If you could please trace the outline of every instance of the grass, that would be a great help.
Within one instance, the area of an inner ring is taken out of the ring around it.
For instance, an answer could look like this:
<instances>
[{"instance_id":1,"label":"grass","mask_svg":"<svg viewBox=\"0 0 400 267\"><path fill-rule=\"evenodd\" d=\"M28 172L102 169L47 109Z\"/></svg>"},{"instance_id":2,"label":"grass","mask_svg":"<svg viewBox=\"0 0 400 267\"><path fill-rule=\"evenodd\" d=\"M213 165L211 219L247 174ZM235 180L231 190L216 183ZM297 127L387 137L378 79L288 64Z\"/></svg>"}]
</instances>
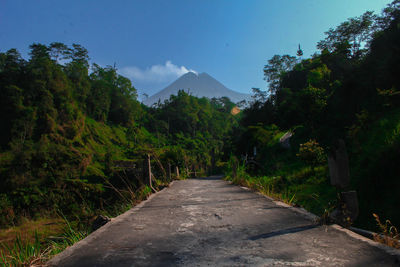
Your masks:
<instances>
[{"instance_id":1,"label":"grass","mask_svg":"<svg viewBox=\"0 0 400 267\"><path fill-rule=\"evenodd\" d=\"M386 220L383 224L381 221L378 215L374 213L373 212L373 217L375 218L377 225L379 228L381 232L381 234L374 234L374 240L378 242L389 246L398 249L400 249L400 234L396 227L392 225L391 220Z\"/></svg>"},{"instance_id":2,"label":"grass","mask_svg":"<svg viewBox=\"0 0 400 267\"><path fill-rule=\"evenodd\" d=\"M310 171L310 167L298 167L302 164L291 164L300 168L288 169L285 171L280 170L276 176L251 176L244 171L244 167L238 173L236 178L227 175L225 179L230 180L237 184L250 188L272 198L283 202L289 205L302 207L308 211L319 216L321 225L330 222L329 216L330 212L335 208L336 200L336 189L329 184L325 176L326 170L325 166L320 166L314 169L314 173Z\"/></svg>"},{"instance_id":3,"label":"grass","mask_svg":"<svg viewBox=\"0 0 400 267\"><path fill-rule=\"evenodd\" d=\"M227 164L226 179L232 181L233 183L248 187L263 194L291 205L300 206L313 213L319 216L326 216L334 205L337 195L336 189L329 184L328 167L325 162L313 167L313 168L292 155L289 151L281 151L275 158L268 163L272 167L264 170L267 175L250 175L247 171L245 166L238 163L234 163L232 158ZM237 166L236 172L232 172L232 166Z\"/></svg>"},{"instance_id":4,"label":"grass","mask_svg":"<svg viewBox=\"0 0 400 267\"><path fill-rule=\"evenodd\" d=\"M325 211L330 209L331 204L336 197L336 190L328 185L324 184L317 184L313 181L309 181L308 183L284 186L278 184L281 179L281 176L271 177L264 176L258 177L245 177L232 179L227 175L227 179L232 181L237 184L250 188L263 194L291 205L297 205L302 207L311 212L321 216Z\"/></svg>"},{"instance_id":5,"label":"grass","mask_svg":"<svg viewBox=\"0 0 400 267\"><path fill-rule=\"evenodd\" d=\"M279 189L282 185L282 176L267 176L253 177L246 173L244 165L238 167L236 177L228 175L224 176L226 180L230 180L234 183L240 185L250 188L263 194L291 205L296 201L296 192L287 188L283 190Z\"/></svg>"},{"instance_id":6,"label":"grass","mask_svg":"<svg viewBox=\"0 0 400 267\"><path fill-rule=\"evenodd\" d=\"M87 236L88 232L84 231L77 231L72 228L70 223L66 220L56 219L41 219L37 221L27 221L20 226L5 230L2 231L2 240L0 248L0 266L41 266L54 255L62 251L67 247L77 242Z\"/></svg>"},{"instance_id":7,"label":"grass","mask_svg":"<svg viewBox=\"0 0 400 267\"><path fill-rule=\"evenodd\" d=\"M63 233L64 228L65 224L64 220L60 218L42 218L35 220L31 220L24 218L20 225L0 230L0 243L4 245L12 246L17 236L21 239L22 242L33 242L35 239L35 235L37 235L41 241L48 236L56 236Z\"/></svg>"},{"instance_id":8,"label":"grass","mask_svg":"<svg viewBox=\"0 0 400 267\"><path fill-rule=\"evenodd\" d=\"M24 242L18 235L16 238L13 245L11 247L4 243L3 249L0 253L0 262L1 266L33 266L41 264L44 256L47 252L42 250L42 246L36 231L35 236L34 242Z\"/></svg>"},{"instance_id":9,"label":"grass","mask_svg":"<svg viewBox=\"0 0 400 267\"><path fill-rule=\"evenodd\" d=\"M0 233L0 266L41 266L53 256L61 252L70 246L84 238L90 233L90 229L80 231L76 230L78 221L69 222L62 214L61 218L43 218L36 220L31 220L25 219L21 225L1 230ZM147 198L153 192L149 186L144 186L136 191L128 191L129 199L121 198L119 205L115 205L102 212L107 215L113 217L118 215L130 209L134 205ZM154 184L160 188L168 184L159 180L155 180ZM118 191L120 189L114 188Z\"/></svg>"},{"instance_id":10,"label":"grass","mask_svg":"<svg viewBox=\"0 0 400 267\"><path fill-rule=\"evenodd\" d=\"M48 256L52 256L57 254L61 252L69 246L70 246L86 237L89 233L89 231L77 231L73 229L68 221L66 219L66 226L62 235L60 239L54 240L50 240L48 248Z\"/></svg>"}]
</instances>

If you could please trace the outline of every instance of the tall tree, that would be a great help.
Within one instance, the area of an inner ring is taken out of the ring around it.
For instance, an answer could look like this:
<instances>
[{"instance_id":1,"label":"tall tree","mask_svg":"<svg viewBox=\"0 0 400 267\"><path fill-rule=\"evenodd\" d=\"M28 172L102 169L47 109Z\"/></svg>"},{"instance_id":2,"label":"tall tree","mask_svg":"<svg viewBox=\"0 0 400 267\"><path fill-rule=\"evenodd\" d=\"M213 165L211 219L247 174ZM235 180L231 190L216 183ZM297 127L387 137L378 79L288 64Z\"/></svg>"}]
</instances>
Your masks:
<instances>
[{"instance_id":1,"label":"tall tree","mask_svg":"<svg viewBox=\"0 0 400 267\"><path fill-rule=\"evenodd\" d=\"M282 56L278 55L274 55L269 61L268 59L268 64L264 66L264 78L269 84L269 90L271 94L274 94L279 87L280 79L281 79L283 74L289 71L294 67L297 62L297 58L289 55L284 55Z\"/></svg>"},{"instance_id":2,"label":"tall tree","mask_svg":"<svg viewBox=\"0 0 400 267\"><path fill-rule=\"evenodd\" d=\"M336 50L344 46L347 46L349 50L352 57L360 57L362 53L366 51L365 49L369 44L373 36L373 32L376 30L376 26L375 22L377 17L372 11L367 11L362 15L358 17L351 18L346 21L342 23L334 29L332 28L325 32L326 38L318 43L317 46L318 49L322 50L326 49L331 52Z\"/></svg>"}]
</instances>

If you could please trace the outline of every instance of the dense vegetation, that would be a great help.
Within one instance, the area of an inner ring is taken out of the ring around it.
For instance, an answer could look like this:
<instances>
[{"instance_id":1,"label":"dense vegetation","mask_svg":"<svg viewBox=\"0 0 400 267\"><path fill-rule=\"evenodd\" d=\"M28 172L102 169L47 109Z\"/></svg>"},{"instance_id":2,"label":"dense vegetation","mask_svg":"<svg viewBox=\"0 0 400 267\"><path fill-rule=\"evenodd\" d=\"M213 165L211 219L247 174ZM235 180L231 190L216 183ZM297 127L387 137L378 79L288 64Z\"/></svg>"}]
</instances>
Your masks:
<instances>
[{"instance_id":1,"label":"dense vegetation","mask_svg":"<svg viewBox=\"0 0 400 267\"><path fill-rule=\"evenodd\" d=\"M0 226L5 227L18 224L23 217L32 218L48 215L62 214L70 219L86 223L95 214L104 213L114 215L126 206L148 194L151 190L145 183L141 172L128 172L120 166L122 162L140 169L147 154L151 156L157 186L169 182L168 167L180 167L182 176L188 176L191 171L209 173L216 170L218 163L224 155L224 143L236 120L230 113L231 103L225 98L212 100L195 98L182 91L164 103L150 108L138 103L136 92L129 79L119 75L114 67L89 66L88 52L81 45L73 44L71 48L58 42L48 45L34 44L30 46L30 59L25 61L15 49L0 54L0 119L2 123L0 130Z\"/></svg>"},{"instance_id":2,"label":"dense vegetation","mask_svg":"<svg viewBox=\"0 0 400 267\"><path fill-rule=\"evenodd\" d=\"M374 228L375 223L372 212L391 220L395 224L400 225L400 200L397 190L400 186L398 158L400 158L400 110L399 106L400 84L400 1L396 0L385 8L380 16L370 12L346 21L326 32L326 38L318 43L317 47L321 51L310 58L302 58L303 53L300 48L296 57L287 55L271 57L264 69L265 79L269 84L268 93L254 88L254 99L248 108L244 111L235 145L237 157L231 159L230 178L263 191L267 191L291 202L296 202L319 214L327 213L333 208L336 197L336 189L330 186L326 156L335 146L338 139L345 140L350 158L351 188L357 190L360 204L360 215L355 224L363 227ZM278 142L285 132L293 133L290 150L283 148ZM241 167L240 157L253 154L253 147L258 148L254 161L246 159L247 165ZM235 174L231 167L235 167Z\"/></svg>"}]
</instances>

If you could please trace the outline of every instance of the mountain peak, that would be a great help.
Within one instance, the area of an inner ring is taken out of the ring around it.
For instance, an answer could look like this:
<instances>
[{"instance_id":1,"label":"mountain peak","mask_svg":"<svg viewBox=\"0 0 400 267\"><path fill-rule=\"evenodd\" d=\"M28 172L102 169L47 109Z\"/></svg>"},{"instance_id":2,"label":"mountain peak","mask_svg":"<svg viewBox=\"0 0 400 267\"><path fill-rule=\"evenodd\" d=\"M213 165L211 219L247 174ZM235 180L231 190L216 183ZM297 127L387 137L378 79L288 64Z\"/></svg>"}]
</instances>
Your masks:
<instances>
[{"instance_id":1,"label":"mountain peak","mask_svg":"<svg viewBox=\"0 0 400 267\"><path fill-rule=\"evenodd\" d=\"M199 76L198 73L192 72L194 71L190 71L188 72L181 76L181 77L185 76L190 77L192 77L197 76L195 77Z\"/></svg>"},{"instance_id":2,"label":"mountain peak","mask_svg":"<svg viewBox=\"0 0 400 267\"><path fill-rule=\"evenodd\" d=\"M232 102L237 102L250 99L250 95L241 93L231 90L227 88L221 83L207 73L203 72L199 74L192 72L187 72L161 91L143 101L143 103L149 106L159 101L163 102L167 99L169 99L170 95L177 95L179 90L189 91L191 95L199 97L216 98L224 97L228 97Z\"/></svg>"}]
</instances>

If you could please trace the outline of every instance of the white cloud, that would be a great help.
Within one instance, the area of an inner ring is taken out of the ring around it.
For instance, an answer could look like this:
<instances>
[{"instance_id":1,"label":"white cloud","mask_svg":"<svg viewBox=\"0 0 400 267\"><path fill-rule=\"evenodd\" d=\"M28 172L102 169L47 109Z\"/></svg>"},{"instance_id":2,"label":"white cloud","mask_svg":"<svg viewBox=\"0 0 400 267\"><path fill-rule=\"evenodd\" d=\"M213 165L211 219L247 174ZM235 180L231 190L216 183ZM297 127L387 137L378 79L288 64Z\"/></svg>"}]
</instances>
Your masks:
<instances>
[{"instance_id":1,"label":"white cloud","mask_svg":"<svg viewBox=\"0 0 400 267\"><path fill-rule=\"evenodd\" d=\"M197 72L191 69L187 69L185 66L177 66L170 61L166 61L165 65L154 65L150 67L143 70L135 66L121 68L119 71L121 74L135 81L152 82L161 82L170 81L188 72L193 72L197 74Z\"/></svg>"}]
</instances>

